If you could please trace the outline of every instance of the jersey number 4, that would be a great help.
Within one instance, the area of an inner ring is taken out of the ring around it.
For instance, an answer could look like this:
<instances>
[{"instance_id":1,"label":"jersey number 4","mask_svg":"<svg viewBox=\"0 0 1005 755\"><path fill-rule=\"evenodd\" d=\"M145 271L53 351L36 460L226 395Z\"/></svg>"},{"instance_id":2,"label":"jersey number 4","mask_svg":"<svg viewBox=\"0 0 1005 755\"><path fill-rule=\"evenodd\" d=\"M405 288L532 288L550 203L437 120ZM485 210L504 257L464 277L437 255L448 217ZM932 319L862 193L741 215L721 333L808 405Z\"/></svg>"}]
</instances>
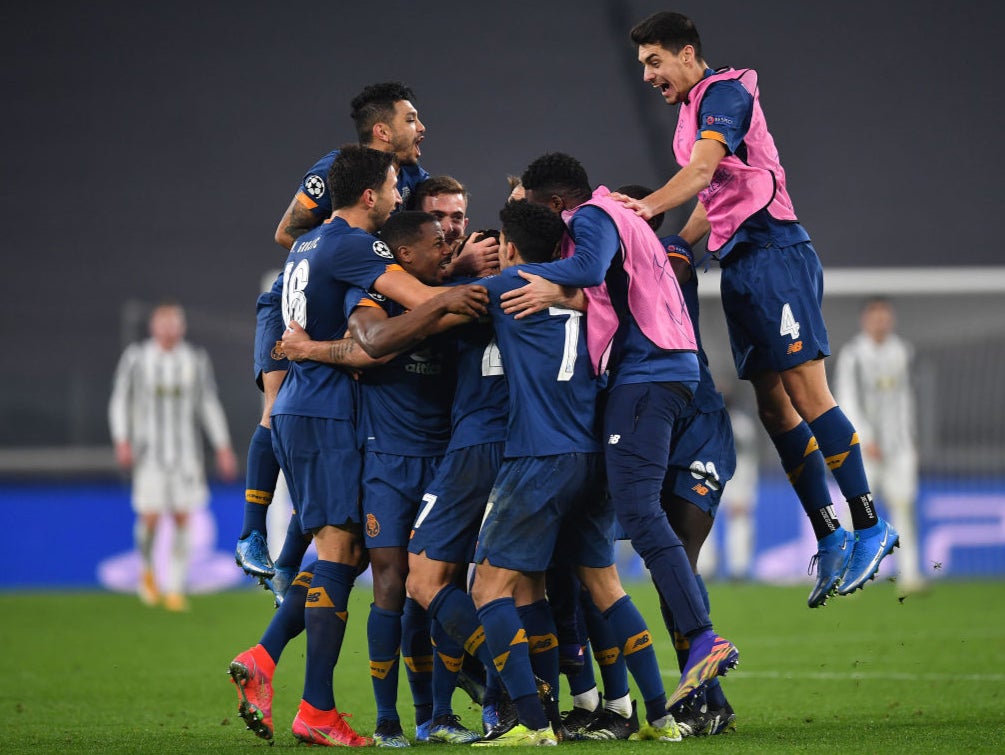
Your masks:
<instances>
[{"instance_id":1,"label":"jersey number 4","mask_svg":"<svg viewBox=\"0 0 1005 755\"><path fill-rule=\"evenodd\" d=\"M782 337L788 335L794 341L799 338L800 328L800 324L795 319L789 303L785 303L782 308L779 333Z\"/></svg>"}]
</instances>

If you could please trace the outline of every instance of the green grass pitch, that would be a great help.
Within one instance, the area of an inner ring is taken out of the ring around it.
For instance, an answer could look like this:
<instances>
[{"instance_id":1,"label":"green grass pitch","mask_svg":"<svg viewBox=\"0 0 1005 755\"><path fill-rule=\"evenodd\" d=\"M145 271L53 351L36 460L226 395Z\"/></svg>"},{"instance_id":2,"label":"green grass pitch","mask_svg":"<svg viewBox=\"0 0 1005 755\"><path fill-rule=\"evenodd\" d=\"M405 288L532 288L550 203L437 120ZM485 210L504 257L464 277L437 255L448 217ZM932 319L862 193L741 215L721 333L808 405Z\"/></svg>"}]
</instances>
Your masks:
<instances>
[{"instance_id":1,"label":"green grass pitch","mask_svg":"<svg viewBox=\"0 0 1005 755\"><path fill-rule=\"evenodd\" d=\"M750 752L1005 752L1005 582L938 582L930 592L899 600L895 585L877 581L861 592L813 611L804 606L808 587L711 584L716 629L740 647L741 665L723 683L738 716L737 732L724 736L686 740L681 743L573 743L560 745L597 753L672 750ZM270 595L251 590L193 597L191 613L175 614L142 606L134 597L101 593L0 593L0 753L99 753L248 752L270 746L247 731L236 714L237 698L225 670L232 656L256 642L272 613ZM371 734L374 723L365 641L368 589L361 585L353 594L347 638L335 676L336 701L358 731ZM275 677L275 749L297 747L289 729L302 689L304 645L302 636L286 649ZM676 665L650 586L636 583L628 587L653 629L668 689L676 683ZM470 727L478 726L478 711L459 690L454 697L455 709ZM399 707L407 734L412 735L409 697L403 675ZM422 745L423 750L446 750L447 745Z\"/></svg>"}]
</instances>

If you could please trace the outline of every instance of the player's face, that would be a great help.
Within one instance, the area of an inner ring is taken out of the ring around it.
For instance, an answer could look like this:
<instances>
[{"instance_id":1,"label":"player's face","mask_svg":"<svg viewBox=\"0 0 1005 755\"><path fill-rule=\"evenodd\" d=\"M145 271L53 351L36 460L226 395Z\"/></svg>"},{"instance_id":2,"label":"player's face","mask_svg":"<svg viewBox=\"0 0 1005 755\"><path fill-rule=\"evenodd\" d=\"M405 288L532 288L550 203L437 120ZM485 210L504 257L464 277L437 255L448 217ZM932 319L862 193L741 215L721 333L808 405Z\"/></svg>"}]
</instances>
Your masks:
<instances>
[{"instance_id":1,"label":"player's face","mask_svg":"<svg viewBox=\"0 0 1005 755\"><path fill-rule=\"evenodd\" d=\"M185 332L185 318L181 309L173 306L164 306L156 309L151 317L150 326L151 337L165 350L169 350L183 339Z\"/></svg>"},{"instance_id":2,"label":"player's face","mask_svg":"<svg viewBox=\"0 0 1005 755\"><path fill-rule=\"evenodd\" d=\"M425 223L421 228L422 234L419 240L410 245L411 254L408 266L408 271L425 284L432 286L440 285L446 277L446 268L451 259L451 247L445 240L444 232L438 222Z\"/></svg>"},{"instance_id":3,"label":"player's face","mask_svg":"<svg viewBox=\"0 0 1005 755\"><path fill-rule=\"evenodd\" d=\"M524 197L528 202L546 207L558 215L564 209L564 205L559 198L552 194L548 194L537 190L524 189Z\"/></svg>"},{"instance_id":4,"label":"player's face","mask_svg":"<svg viewBox=\"0 0 1005 755\"><path fill-rule=\"evenodd\" d=\"M376 229L382 227L396 207L401 203L401 197L397 187L397 171L393 165L388 168L386 180L375 194L375 201L371 211L371 216Z\"/></svg>"},{"instance_id":5,"label":"player's face","mask_svg":"<svg viewBox=\"0 0 1005 755\"><path fill-rule=\"evenodd\" d=\"M863 331L873 340L878 343L884 341L893 331L895 327L895 316L892 308L885 303L878 302L870 305L862 313L861 322Z\"/></svg>"},{"instance_id":6,"label":"player's face","mask_svg":"<svg viewBox=\"0 0 1005 755\"><path fill-rule=\"evenodd\" d=\"M643 75L644 81L660 91L665 101L671 105L681 103L699 78L695 79L695 68L686 61L694 61L694 48L687 44L679 53L674 53L658 44L645 44L638 47L638 59L643 66Z\"/></svg>"},{"instance_id":7,"label":"player's face","mask_svg":"<svg viewBox=\"0 0 1005 755\"><path fill-rule=\"evenodd\" d=\"M499 265L501 271L516 264L513 253L513 248L509 243L504 232L500 232L500 236L499 240L500 246Z\"/></svg>"},{"instance_id":8,"label":"player's face","mask_svg":"<svg viewBox=\"0 0 1005 755\"><path fill-rule=\"evenodd\" d=\"M395 114L388 125L391 133L391 147L395 154L399 163L405 165L413 165L417 163L421 154L420 144L424 138L425 127L419 119L417 111L409 100L401 100L395 103Z\"/></svg>"},{"instance_id":9,"label":"player's face","mask_svg":"<svg viewBox=\"0 0 1005 755\"><path fill-rule=\"evenodd\" d=\"M453 245L465 231L468 221L466 214L466 201L463 194L440 194L438 195L424 197L421 210L431 214L438 220L443 230L447 244Z\"/></svg>"}]
</instances>

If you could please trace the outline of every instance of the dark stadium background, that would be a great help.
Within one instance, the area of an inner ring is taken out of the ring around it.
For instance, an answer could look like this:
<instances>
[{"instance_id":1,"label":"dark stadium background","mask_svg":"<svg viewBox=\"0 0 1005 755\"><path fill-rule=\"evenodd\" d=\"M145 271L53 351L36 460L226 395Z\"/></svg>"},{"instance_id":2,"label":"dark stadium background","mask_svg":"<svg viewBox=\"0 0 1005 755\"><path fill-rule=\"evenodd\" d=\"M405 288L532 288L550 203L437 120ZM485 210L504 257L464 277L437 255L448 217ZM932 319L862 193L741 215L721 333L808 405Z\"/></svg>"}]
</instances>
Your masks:
<instances>
[{"instance_id":1,"label":"dark stadium background","mask_svg":"<svg viewBox=\"0 0 1005 755\"><path fill-rule=\"evenodd\" d=\"M412 85L427 132L423 164L434 173L451 173L470 186L472 226L492 226L506 191L505 179L543 151L564 150L582 159L594 182L657 184L670 174L673 114L643 82L626 30L653 10L677 9L697 19L710 65L756 66L762 76L762 100L787 169L793 199L827 267L1000 265L1000 235L992 220L1001 213L1003 107L998 79L1003 10L991 2L759 2L682 3L573 1L321 3L233 2L136 3L113 0L97 3L22 3L5 6L0 31L2 67L2 229L6 274L2 281L3 381L0 439L7 475L18 471L20 449L79 447L107 448L106 407L113 368L125 341L142 334L146 306L163 297L175 297L189 308L191 340L209 346L239 455L257 418L259 397L251 381L253 307L263 273L285 257L271 237L303 171L320 155L352 137L347 102L365 83L398 78ZM103 466L86 453L82 467Z\"/></svg>"}]
</instances>

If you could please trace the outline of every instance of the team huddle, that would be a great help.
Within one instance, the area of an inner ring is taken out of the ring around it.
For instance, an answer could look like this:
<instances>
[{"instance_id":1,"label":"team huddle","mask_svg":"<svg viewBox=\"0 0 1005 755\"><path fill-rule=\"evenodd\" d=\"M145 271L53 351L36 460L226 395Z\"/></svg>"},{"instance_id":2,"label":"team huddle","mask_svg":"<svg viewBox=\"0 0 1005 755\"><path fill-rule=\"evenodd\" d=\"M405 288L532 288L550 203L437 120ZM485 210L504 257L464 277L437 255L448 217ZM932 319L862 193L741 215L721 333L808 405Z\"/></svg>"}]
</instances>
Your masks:
<instances>
[{"instance_id":1,"label":"team huddle","mask_svg":"<svg viewBox=\"0 0 1005 755\"><path fill-rule=\"evenodd\" d=\"M691 247L703 238L722 269L722 297L738 374L753 383L760 415L819 540L810 608L865 585L897 543L897 533L875 513L854 429L831 397L822 363L830 351L821 314L822 276L817 256L791 206L782 169L760 107L755 71L707 68L693 22L677 13L657 13L631 29L645 77L680 112L673 150L682 169L661 188L594 186L581 162L564 153L546 153L529 162L499 213L499 231L467 232L467 190L451 176L431 176L419 164L425 131L409 88L395 81L369 85L351 103L358 141L327 154L306 173L275 234L290 253L273 287L258 299L255 367L266 405L250 446L244 523L237 548L237 563L274 593L277 610L259 641L229 664L242 718L258 737L273 739L271 677L289 640L306 631L307 645L303 696L291 729L296 740L319 745L409 747L397 706L399 670L404 664L415 712L415 741L487 746L550 745L577 739L671 740L730 731L736 718L718 679L738 664L739 651L711 625L707 592L695 565L736 462L729 416L712 380L698 334L697 273ZM348 598L356 578L369 565L374 581L366 638L378 722L371 738L354 732L336 706L333 678L346 628ZM678 653L679 682L665 690L649 627L622 586L613 561L615 540L628 539L649 570ZM266 514L281 469L295 509L282 551L273 562L265 543ZM482 732L465 728L450 706L458 685L482 706ZM663 212L698 196L698 205L678 235L658 237ZM828 468L848 501L854 532L838 523L827 486ZM558 712L558 689L564 674L573 710ZM318 560L301 564L311 541ZM630 699L629 674L643 703Z\"/></svg>"}]
</instances>

